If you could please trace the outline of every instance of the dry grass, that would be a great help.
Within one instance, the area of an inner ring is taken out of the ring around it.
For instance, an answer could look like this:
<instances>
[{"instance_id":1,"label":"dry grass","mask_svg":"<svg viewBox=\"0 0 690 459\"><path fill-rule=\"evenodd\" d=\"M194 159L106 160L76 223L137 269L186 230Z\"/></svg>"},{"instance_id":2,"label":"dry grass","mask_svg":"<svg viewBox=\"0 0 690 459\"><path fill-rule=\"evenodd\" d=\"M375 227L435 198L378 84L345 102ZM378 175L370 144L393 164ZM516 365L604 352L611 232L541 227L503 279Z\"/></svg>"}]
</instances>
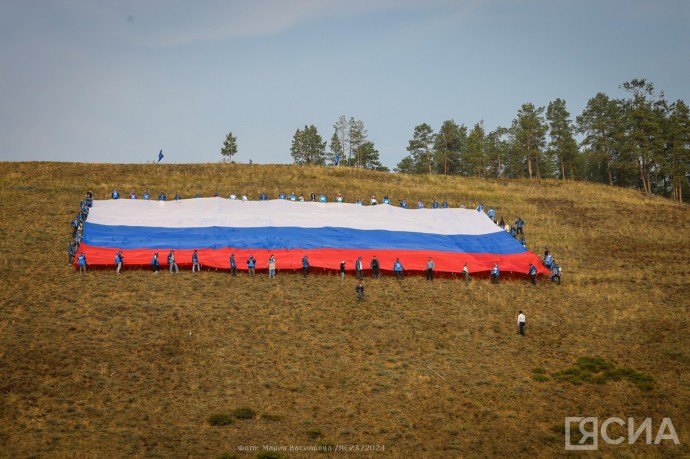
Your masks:
<instances>
[{"instance_id":1,"label":"dry grass","mask_svg":"<svg viewBox=\"0 0 690 459\"><path fill-rule=\"evenodd\" d=\"M256 457L260 451L237 451L240 445L385 445L385 452L353 452L358 457L564 457L562 427L565 416L652 417L657 427L663 417L671 417L682 444L600 446L602 456L684 457L690 454L690 394L689 307L690 243L689 208L632 191L581 183L480 180L439 177L413 177L349 170L284 166L196 165L101 165L37 163L0 163L0 278L2 305L0 312L0 455L7 457ZM510 220L525 219L528 245L538 250L548 243L564 267L564 284L530 286L527 281L506 281L496 287L478 278L467 289L461 281L409 278L400 283L389 277L365 281L367 300L357 305L352 277L343 285L336 276L279 275L273 282L262 275L253 280L215 272L152 275L145 271L129 271L117 277L109 270L81 276L66 265L69 222L86 188L105 198L115 186L124 194L131 190L204 195L238 193L321 192L358 197L449 199L451 205L485 203ZM603 384L574 384L551 377L586 357L598 357L653 377L654 388L643 391L625 378ZM220 427L208 423L213 414L230 414L247 407L257 414ZM526 339L516 335L515 315L524 308L528 321ZM329 454L287 452L286 457L324 456Z\"/></svg>"}]
</instances>

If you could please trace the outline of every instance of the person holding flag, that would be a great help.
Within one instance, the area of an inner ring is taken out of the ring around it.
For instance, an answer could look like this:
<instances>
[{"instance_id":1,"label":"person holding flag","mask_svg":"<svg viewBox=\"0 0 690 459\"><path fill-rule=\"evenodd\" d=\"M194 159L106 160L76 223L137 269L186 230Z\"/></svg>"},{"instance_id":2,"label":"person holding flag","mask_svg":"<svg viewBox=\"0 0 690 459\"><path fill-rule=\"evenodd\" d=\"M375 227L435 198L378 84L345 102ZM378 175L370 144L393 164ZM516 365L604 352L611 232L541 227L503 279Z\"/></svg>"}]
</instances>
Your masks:
<instances>
[{"instance_id":1,"label":"person holding flag","mask_svg":"<svg viewBox=\"0 0 690 459\"><path fill-rule=\"evenodd\" d=\"M119 251L118 251L115 257L115 262L117 266L116 270L116 274L118 274L119 276L124 261L124 257L121 250Z\"/></svg>"}]
</instances>

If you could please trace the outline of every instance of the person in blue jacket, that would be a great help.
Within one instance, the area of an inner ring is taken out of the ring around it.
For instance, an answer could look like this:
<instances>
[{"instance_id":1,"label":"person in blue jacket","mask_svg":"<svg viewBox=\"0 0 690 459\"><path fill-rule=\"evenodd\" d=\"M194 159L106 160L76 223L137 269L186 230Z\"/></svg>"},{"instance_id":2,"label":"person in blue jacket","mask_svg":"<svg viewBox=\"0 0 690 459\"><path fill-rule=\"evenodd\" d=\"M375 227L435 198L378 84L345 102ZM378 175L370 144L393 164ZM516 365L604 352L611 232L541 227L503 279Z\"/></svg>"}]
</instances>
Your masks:
<instances>
[{"instance_id":1,"label":"person in blue jacket","mask_svg":"<svg viewBox=\"0 0 690 459\"><path fill-rule=\"evenodd\" d=\"M355 263L356 275L358 280L362 280L363 278L363 263L361 255L356 261Z\"/></svg>"},{"instance_id":2,"label":"person in blue jacket","mask_svg":"<svg viewBox=\"0 0 690 459\"><path fill-rule=\"evenodd\" d=\"M113 192L111 194L111 198L114 199L119 199L120 197L119 192L117 190L113 190Z\"/></svg>"},{"instance_id":3,"label":"person in blue jacket","mask_svg":"<svg viewBox=\"0 0 690 459\"><path fill-rule=\"evenodd\" d=\"M158 200L161 201L167 201L167 197L164 192L161 192L159 195Z\"/></svg>"},{"instance_id":4,"label":"person in blue jacket","mask_svg":"<svg viewBox=\"0 0 690 459\"><path fill-rule=\"evenodd\" d=\"M73 231L72 236L73 237L75 237L79 226L79 216L77 216L72 220L71 225Z\"/></svg>"},{"instance_id":5,"label":"person in blue jacket","mask_svg":"<svg viewBox=\"0 0 690 459\"><path fill-rule=\"evenodd\" d=\"M488 217L493 220L495 216L495 212L493 208L494 207L490 207L488 211Z\"/></svg>"},{"instance_id":6,"label":"person in blue jacket","mask_svg":"<svg viewBox=\"0 0 690 459\"><path fill-rule=\"evenodd\" d=\"M121 251L122 250L118 251L115 257L115 262L117 267L116 270L116 274L120 274L121 269L123 265L124 260L124 256Z\"/></svg>"},{"instance_id":7,"label":"person in blue jacket","mask_svg":"<svg viewBox=\"0 0 690 459\"><path fill-rule=\"evenodd\" d=\"M444 200L441 204L441 208L445 209L449 207L448 202Z\"/></svg>"},{"instance_id":8,"label":"person in blue jacket","mask_svg":"<svg viewBox=\"0 0 690 459\"><path fill-rule=\"evenodd\" d=\"M424 205L422 200L421 197L418 201L417 206L418 209L424 208Z\"/></svg>"},{"instance_id":9,"label":"person in blue jacket","mask_svg":"<svg viewBox=\"0 0 690 459\"><path fill-rule=\"evenodd\" d=\"M253 256L251 254L247 261L248 272L249 276L253 278L255 276L255 272L256 260Z\"/></svg>"},{"instance_id":10,"label":"person in blue jacket","mask_svg":"<svg viewBox=\"0 0 690 459\"><path fill-rule=\"evenodd\" d=\"M229 261L230 265L230 271L232 276L235 277L236 277L237 273L237 269L235 257L235 253L231 254Z\"/></svg>"},{"instance_id":11,"label":"person in blue jacket","mask_svg":"<svg viewBox=\"0 0 690 459\"><path fill-rule=\"evenodd\" d=\"M388 204L388 205L390 204L390 200L388 196L389 195L385 195L383 199L383 204Z\"/></svg>"},{"instance_id":12,"label":"person in blue jacket","mask_svg":"<svg viewBox=\"0 0 690 459\"><path fill-rule=\"evenodd\" d=\"M404 209L408 208L407 207L406 198L403 198L400 202L400 207Z\"/></svg>"},{"instance_id":13,"label":"person in blue jacket","mask_svg":"<svg viewBox=\"0 0 690 459\"><path fill-rule=\"evenodd\" d=\"M439 208L439 204L437 200L435 198L432 204L432 208L434 209L438 209Z\"/></svg>"},{"instance_id":14,"label":"person in blue jacket","mask_svg":"<svg viewBox=\"0 0 690 459\"><path fill-rule=\"evenodd\" d=\"M86 274L87 270L88 263L87 262L85 252L81 252L81 253L78 258L78 264L80 273Z\"/></svg>"},{"instance_id":15,"label":"person in blue jacket","mask_svg":"<svg viewBox=\"0 0 690 459\"><path fill-rule=\"evenodd\" d=\"M192 255L192 270L193 274L196 271L200 272L201 265L200 265L198 257L198 251L195 249Z\"/></svg>"},{"instance_id":16,"label":"person in blue jacket","mask_svg":"<svg viewBox=\"0 0 690 459\"><path fill-rule=\"evenodd\" d=\"M150 195L149 195L148 191L145 191L143 195L143 199L145 200L149 200Z\"/></svg>"},{"instance_id":17,"label":"person in blue jacket","mask_svg":"<svg viewBox=\"0 0 690 459\"><path fill-rule=\"evenodd\" d=\"M319 198L319 202L321 203L325 203L327 202L327 198L325 194L323 193L321 193Z\"/></svg>"},{"instance_id":18,"label":"person in blue jacket","mask_svg":"<svg viewBox=\"0 0 690 459\"><path fill-rule=\"evenodd\" d=\"M544 266L550 269L551 268L552 260L552 255L548 250L545 254L543 262Z\"/></svg>"},{"instance_id":19,"label":"person in blue jacket","mask_svg":"<svg viewBox=\"0 0 690 459\"><path fill-rule=\"evenodd\" d=\"M496 285L499 281L500 271L498 266L495 262L491 271L491 283Z\"/></svg>"},{"instance_id":20,"label":"person in blue jacket","mask_svg":"<svg viewBox=\"0 0 690 459\"><path fill-rule=\"evenodd\" d=\"M534 265L530 263L529 265L528 274L530 275L532 284L535 285L536 285L537 270L535 266Z\"/></svg>"},{"instance_id":21,"label":"person in blue jacket","mask_svg":"<svg viewBox=\"0 0 690 459\"><path fill-rule=\"evenodd\" d=\"M302 260L303 274L305 278L308 276L309 266L310 268L308 257L309 256L305 255Z\"/></svg>"},{"instance_id":22,"label":"person in blue jacket","mask_svg":"<svg viewBox=\"0 0 690 459\"><path fill-rule=\"evenodd\" d=\"M153 256L151 260L150 264L152 267L152 271L155 275L159 272L159 267L158 252L154 252Z\"/></svg>"},{"instance_id":23,"label":"person in blue jacket","mask_svg":"<svg viewBox=\"0 0 690 459\"><path fill-rule=\"evenodd\" d=\"M393 270L396 275L398 280L402 280L403 278L403 271L404 269L402 264L399 260L397 257L394 263Z\"/></svg>"},{"instance_id":24,"label":"person in blue jacket","mask_svg":"<svg viewBox=\"0 0 690 459\"><path fill-rule=\"evenodd\" d=\"M73 264L77 249L77 245L76 242L72 241L68 246L68 265L72 265Z\"/></svg>"},{"instance_id":25,"label":"person in blue jacket","mask_svg":"<svg viewBox=\"0 0 690 459\"><path fill-rule=\"evenodd\" d=\"M516 229L518 234L524 235L523 228L525 223L519 216L515 223Z\"/></svg>"},{"instance_id":26,"label":"person in blue jacket","mask_svg":"<svg viewBox=\"0 0 690 459\"><path fill-rule=\"evenodd\" d=\"M130 199L135 200L137 199L137 196L135 192L133 190L130 194Z\"/></svg>"}]
</instances>

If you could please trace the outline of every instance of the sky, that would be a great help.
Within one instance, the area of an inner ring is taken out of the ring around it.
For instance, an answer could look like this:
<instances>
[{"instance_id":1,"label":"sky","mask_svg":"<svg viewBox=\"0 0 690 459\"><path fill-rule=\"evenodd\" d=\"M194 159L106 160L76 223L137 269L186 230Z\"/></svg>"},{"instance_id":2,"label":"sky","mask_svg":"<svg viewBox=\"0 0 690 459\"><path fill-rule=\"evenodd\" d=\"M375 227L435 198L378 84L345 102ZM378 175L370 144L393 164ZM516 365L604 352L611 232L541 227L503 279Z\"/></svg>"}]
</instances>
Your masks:
<instances>
[{"instance_id":1,"label":"sky","mask_svg":"<svg viewBox=\"0 0 690 459\"><path fill-rule=\"evenodd\" d=\"M229 131L237 137L237 163L291 163L290 146L295 130L314 124L324 140L329 142L339 115L362 120L385 165L392 168L404 157L415 126L426 122L436 131L446 119L471 128L481 120L488 131L511 123L523 103L545 106L557 98L564 100L573 120L599 91L613 98L627 97L619 85L635 78L646 78L671 102L680 99L690 104L690 0L208 0L199 2L172 0L0 0L0 161L155 162L161 148L168 163L220 162L220 150Z\"/></svg>"}]
</instances>

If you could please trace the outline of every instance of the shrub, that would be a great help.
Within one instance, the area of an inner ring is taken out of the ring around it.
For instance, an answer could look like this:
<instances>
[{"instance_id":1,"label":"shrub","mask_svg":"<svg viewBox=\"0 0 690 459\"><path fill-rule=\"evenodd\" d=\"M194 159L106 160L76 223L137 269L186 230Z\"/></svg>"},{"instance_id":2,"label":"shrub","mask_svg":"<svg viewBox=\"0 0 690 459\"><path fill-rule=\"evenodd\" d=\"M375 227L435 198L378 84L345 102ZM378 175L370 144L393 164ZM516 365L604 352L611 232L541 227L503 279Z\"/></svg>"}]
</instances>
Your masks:
<instances>
[{"instance_id":1,"label":"shrub","mask_svg":"<svg viewBox=\"0 0 690 459\"><path fill-rule=\"evenodd\" d=\"M232 411L232 415L236 418L239 419L254 419L256 416L256 411L250 408L246 407L241 407Z\"/></svg>"},{"instance_id":2,"label":"shrub","mask_svg":"<svg viewBox=\"0 0 690 459\"><path fill-rule=\"evenodd\" d=\"M208 419L209 424L213 426L222 426L232 424L233 420L232 417L226 414L219 413L217 414L212 414Z\"/></svg>"},{"instance_id":3,"label":"shrub","mask_svg":"<svg viewBox=\"0 0 690 459\"><path fill-rule=\"evenodd\" d=\"M315 440L319 438L323 437L323 432L319 429L311 429L306 432L310 439Z\"/></svg>"}]
</instances>

